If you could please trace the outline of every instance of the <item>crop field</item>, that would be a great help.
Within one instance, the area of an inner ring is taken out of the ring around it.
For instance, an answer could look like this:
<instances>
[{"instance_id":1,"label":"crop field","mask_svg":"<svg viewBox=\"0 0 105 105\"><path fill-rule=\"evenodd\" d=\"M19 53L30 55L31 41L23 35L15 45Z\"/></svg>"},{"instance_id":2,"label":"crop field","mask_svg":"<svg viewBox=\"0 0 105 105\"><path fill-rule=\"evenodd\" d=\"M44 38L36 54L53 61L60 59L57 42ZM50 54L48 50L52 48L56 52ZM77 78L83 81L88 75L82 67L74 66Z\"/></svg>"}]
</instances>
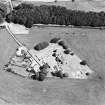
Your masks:
<instances>
[{"instance_id":1,"label":"crop field","mask_svg":"<svg viewBox=\"0 0 105 105\"><path fill-rule=\"evenodd\" d=\"M68 45L81 59L85 59L92 70L96 71L96 74L90 77L90 79L86 80L61 79L57 78L46 78L46 80L42 82L40 82L32 80L26 78L22 78L11 73L6 72L1 70L3 69L2 68L3 64L7 63L9 59L14 52L17 46L13 39L8 34L5 29L1 30L0 31L0 70L1 68L0 75L0 100L5 101L4 104L5 105L11 104L15 105L19 104L24 105L104 105L105 103L105 78L104 80L105 74L105 30L93 29L68 28L60 27L34 27L30 29L30 33L29 34L21 35L16 35L17 38L22 42L27 45L28 48L32 48L33 46L39 42L44 41L48 41L52 38L58 36L65 40Z\"/></svg>"}]
</instances>

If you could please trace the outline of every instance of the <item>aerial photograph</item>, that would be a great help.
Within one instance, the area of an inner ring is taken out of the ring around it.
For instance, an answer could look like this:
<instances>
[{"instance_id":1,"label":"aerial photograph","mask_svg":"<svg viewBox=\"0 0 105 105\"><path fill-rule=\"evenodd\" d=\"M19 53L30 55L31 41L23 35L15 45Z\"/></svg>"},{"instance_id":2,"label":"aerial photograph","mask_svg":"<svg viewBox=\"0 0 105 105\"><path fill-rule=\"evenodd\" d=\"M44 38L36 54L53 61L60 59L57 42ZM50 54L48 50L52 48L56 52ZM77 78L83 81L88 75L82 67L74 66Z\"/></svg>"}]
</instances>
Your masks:
<instances>
[{"instance_id":1,"label":"aerial photograph","mask_svg":"<svg viewBox=\"0 0 105 105\"><path fill-rule=\"evenodd\" d=\"M0 0L0 105L105 105L105 0Z\"/></svg>"}]
</instances>

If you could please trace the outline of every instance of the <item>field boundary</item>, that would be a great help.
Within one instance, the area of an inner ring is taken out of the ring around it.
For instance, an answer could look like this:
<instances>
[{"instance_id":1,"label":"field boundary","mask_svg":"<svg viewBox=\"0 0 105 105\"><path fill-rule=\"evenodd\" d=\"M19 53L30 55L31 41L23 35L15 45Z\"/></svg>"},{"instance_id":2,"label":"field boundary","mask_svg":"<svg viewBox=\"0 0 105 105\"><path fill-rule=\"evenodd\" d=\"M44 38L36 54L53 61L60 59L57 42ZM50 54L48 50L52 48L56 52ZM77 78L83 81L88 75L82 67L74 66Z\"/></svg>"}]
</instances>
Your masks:
<instances>
[{"instance_id":1,"label":"field boundary","mask_svg":"<svg viewBox=\"0 0 105 105\"><path fill-rule=\"evenodd\" d=\"M35 24L31 27L56 27L69 28L76 28L89 29L105 29L105 27L96 27L84 26L75 26L71 25L65 26L67 25L61 25L51 24L45 25L47 24ZM5 26L4 25L0 25L0 29L5 29Z\"/></svg>"},{"instance_id":2,"label":"field boundary","mask_svg":"<svg viewBox=\"0 0 105 105\"><path fill-rule=\"evenodd\" d=\"M50 24L47 25L43 24L35 24L31 27L57 27L70 28L80 28L84 29L82 28L89 29L105 29L105 27L96 27L84 26L75 26L71 25L65 26L67 25L62 25Z\"/></svg>"}]
</instances>

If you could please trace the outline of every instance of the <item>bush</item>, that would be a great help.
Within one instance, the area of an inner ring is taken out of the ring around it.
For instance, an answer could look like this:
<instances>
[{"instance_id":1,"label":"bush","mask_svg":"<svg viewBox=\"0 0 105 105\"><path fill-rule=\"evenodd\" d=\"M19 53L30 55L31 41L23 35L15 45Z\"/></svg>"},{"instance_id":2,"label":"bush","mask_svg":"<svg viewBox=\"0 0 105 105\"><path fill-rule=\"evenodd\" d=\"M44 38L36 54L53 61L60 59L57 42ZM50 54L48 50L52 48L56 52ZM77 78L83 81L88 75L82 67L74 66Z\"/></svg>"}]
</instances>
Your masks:
<instances>
[{"instance_id":1,"label":"bush","mask_svg":"<svg viewBox=\"0 0 105 105\"><path fill-rule=\"evenodd\" d=\"M68 73L64 73L63 76L64 77L69 77L69 74Z\"/></svg>"},{"instance_id":2,"label":"bush","mask_svg":"<svg viewBox=\"0 0 105 105\"><path fill-rule=\"evenodd\" d=\"M63 78L63 74L62 71L58 71L57 73L57 77Z\"/></svg>"},{"instance_id":3,"label":"bush","mask_svg":"<svg viewBox=\"0 0 105 105\"><path fill-rule=\"evenodd\" d=\"M53 53L52 56L55 57L56 57L56 53Z\"/></svg>"},{"instance_id":4,"label":"bush","mask_svg":"<svg viewBox=\"0 0 105 105\"><path fill-rule=\"evenodd\" d=\"M51 71L52 76L56 76L56 73L52 72Z\"/></svg>"},{"instance_id":5,"label":"bush","mask_svg":"<svg viewBox=\"0 0 105 105\"><path fill-rule=\"evenodd\" d=\"M65 44L65 42L63 41L59 41L58 44L59 45L63 47Z\"/></svg>"},{"instance_id":6,"label":"bush","mask_svg":"<svg viewBox=\"0 0 105 105\"><path fill-rule=\"evenodd\" d=\"M72 2L75 2L75 0L72 0Z\"/></svg>"},{"instance_id":7,"label":"bush","mask_svg":"<svg viewBox=\"0 0 105 105\"><path fill-rule=\"evenodd\" d=\"M1 3L0 4L0 13L2 14L3 18L6 16L7 12L7 6L5 4Z\"/></svg>"},{"instance_id":8,"label":"bush","mask_svg":"<svg viewBox=\"0 0 105 105\"><path fill-rule=\"evenodd\" d=\"M63 78L63 74L62 71L54 71L56 72L51 72L52 75L58 77Z\"/></svg>"},{"instance_id":9,"label":"bush","mask_svg":"<svg viewBox=\"0 0 105 105\"><path fill-rule=\"evenodd\" d=\"M8 67L9 65L10 64L5 64L4 67Z\"/></svg>"},{"instance_id":10,"label":"bush","mask_svg":"<svg viewBox=\"0 0 105 105\"><path fill-rule=\"evenodd\" d=\"M72 52L69 54L73 56L75 54Z\"/></svg>"},{"instance_id":11,"label":"bush","mask_svg":"<svg viewBox=\"0 0 105 105\"><path fill-rule=\"evenodd\" d=\"M12 72L12 69L11 68L7 68L6 71L11 72Z\"/></svg>"},{"instance_id":12,"label":"bush","mask_svg":"<svg viewBox=\"0 0 105 105\"><path fill-rule=\"evenodd\" d=\"M87 72L86 74L85 72L86 76L89 76L91 74Z\"/></svg>"},{"instance_id":13,"label":"bush","mask_svg":"<svg viewBox=\"0 0 105 105\"><path fill-rule=\"evenodd\" d=\"M41 81L43 81L45 79L46 75L43 73L39 72L39 76L38 80Z\"/></svg>"},{"instance_id":14,"label":"bush","mask_svg":"<svg viewBox=\"0 0 105 105\"><path fill-rule=\"evenodd\" d=\"M33 48L38 51L39 51L49 46L49 43L47 42L42 42L38 44Z\"/></svg>"},{"instance_id":15,"label":"bush","mask_svg":"<svg viewBox=\"0 0 105 105\"><path fill-rule=\"evenodd\" d=\"M36 80L37 78L37 76L35 75L33 75L32 74L31 79Z\"/></svg>"},{"instance_id":16,"label":"bush","mask_svg":"<svg viewBox=\"0 0 105 105\"><path fill-rule=\"evenodd\" d=\"M59 38L54 38L50 40L50 43L56 43L61 39Z\"/></svg>"},{"instance_id":17,"label":"bush","mask_svg":"<svg viewBox=\"0 0 105 105\"><path fill-rule=\"evenodd\" d=\"M64 51L65 54L69 54L70 52L70 50L68 49Z\"/></svg>"},{"instance_id":18,"label":"bush","mask_svg":"<svg viewBox=\"0 0 105 105\"><path fill-rule=\"evenodd\" d=\"M50 69L50 67L47 63L42 66L39 67L41 68L39 68L41 73L45 74L46 76L48 72L49 71L47 71L49 67Z\"/></svg>"},{"instance_id":19,"label":"bush","mask_svg":"<svg viewBox=\"0 0 105 105\"><path fill-rule=\"evenodd\" d=\"M64 48L62 49L68 49L68 46L66 45L61 46Z\"/></svg>"},{"instance_id":20,"label":"bush","mask_svg":"<svg viewBox=\"0 0 105 105\"><path fill-rule=\"evenodd\" d=\"M86 65L88 63L84 60L83 60L79 63L82 65Z\"/></svg>"}]
</instances>

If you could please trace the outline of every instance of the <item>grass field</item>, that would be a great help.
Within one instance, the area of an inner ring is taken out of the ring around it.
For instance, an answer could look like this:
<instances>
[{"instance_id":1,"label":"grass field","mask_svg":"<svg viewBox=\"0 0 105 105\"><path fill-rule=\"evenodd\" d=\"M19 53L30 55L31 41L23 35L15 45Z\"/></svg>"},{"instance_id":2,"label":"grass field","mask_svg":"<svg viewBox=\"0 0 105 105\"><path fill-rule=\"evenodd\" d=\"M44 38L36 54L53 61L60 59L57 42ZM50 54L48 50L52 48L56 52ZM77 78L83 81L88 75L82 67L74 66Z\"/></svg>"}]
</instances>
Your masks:
<instances>
[{"instance_id":1,"label":"grass field","mask_svg":"<svg viewBox=\"0 0 105 105\"><path fill-rule=\"evenodd\" d=\"M0 69L1 67L0 76L0 100L4 100L6 102L5 103L17 105L16 103L23 105L105 105L105 78L104 80L105 74L105 30L91 29L68 28L63 28L55 27L57 28L51 27L44 27L36 28L38 27L34 27L30 29L30 34L26 35L16 35L16 36L20 41L24 43L30 48L31 48L37 43L43 41L48 41L52 38L56 36L59 36L66 41L70 48L78 55L83 59L86 59L91 69L97 72L98 73L90 78L91 79L85 80L81 80L65 79L63 80L55 78L47 78L44 82L40 82L22 78L13 74L2 71L2 65L6 63L15 50L16 46L17 46L14 41L5 30L0 30Z\"/></svg>"},{"instance_id":2,"label":"grass field","mask_svg":"<svg viewBox=\"0 0 105 105\"><path fill-rule=\"evenodd\" d=\"M69 9L77 10L88 11L95 11L96 12L105 11L105 1L103 0L98 0L100 1L96 0L98 1L92 0L75 0L75 2L70 1L72 0L66 1L61 1L57 0L59 1L55 3L56 2L42 2L32 1L27 3L31 3L35 5L56 5L63 6ZM16 6L22 2L18 2L23 0L21 0L17 1L19 0L15 0L14 2L13 0L13 5Z\"/></svg>"},{"instance_id":3,"label":"grass field","mask_svg":"<svg viewBox=\"0 0 105 105\"><path fill-rule=\"evenodd\" d=\"M82 59L88 60L87 61L87 62L90 68L96 72L91 78L87 80L83 80L63 79L63 80L55 78L47 78L44 82L40 82L31 80L14 75L14 74L3 71L2 70L3 65L7 63L9 59L14 52L17 46L13 39L8 34L5 29L1 30L0 31L0 105L31 105L105 105L105 30L93 29L68 28L60 27L62 28L56 27L57 28L51 27L44 27L36 28L38 27L34 27L30 29L30 34L26 35L16 35L16 36L19 40L27 45L27 47L31 48L36 44L39 42L44 41L48 41L52 38L56 36L60 36L61 38L65 40L69 47ZM103 2L97 1L81 0L74 3L70 2L58 2L57 4L53 3L47 3L48 6L49 5L53 5L51 4L65 6L68 8L72 9L76 9L88 11L92 10L97 12L100 11L105 10L104 5L105 7L105 3ZM46 3L41 3L35 2L35 5L46 4ZM14 2L14 5L17 5L17 2Z\"/></svg>"}]
</instances>

